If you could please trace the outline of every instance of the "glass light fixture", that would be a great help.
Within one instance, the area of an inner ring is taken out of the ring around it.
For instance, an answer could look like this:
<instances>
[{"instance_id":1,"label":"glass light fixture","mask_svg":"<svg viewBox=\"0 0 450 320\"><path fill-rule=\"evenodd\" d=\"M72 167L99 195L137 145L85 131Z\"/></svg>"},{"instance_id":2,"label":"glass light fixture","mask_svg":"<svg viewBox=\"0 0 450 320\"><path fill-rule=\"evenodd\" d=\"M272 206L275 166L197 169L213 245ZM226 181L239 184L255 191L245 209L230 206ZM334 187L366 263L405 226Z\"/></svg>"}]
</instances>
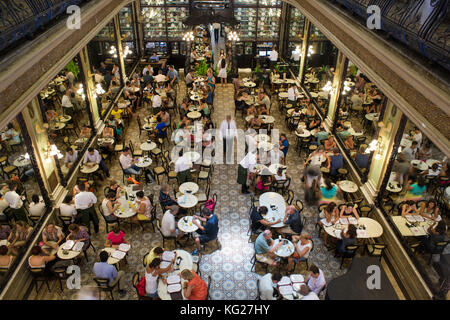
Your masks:
<instances>
[{"instance_id":1,"label":"glass light fixture","mask_svg":"<svg viewBox=\"0 0 450 320\"><path fill-rule=\"evenodd\" d=\"M186 42L192 41L194 40L194 36L192 31L188 31L184 34L183 39L183 41L188 41Z\"/></svg>"},{"instance_id":2,"label":"glass light fixture","mask_svg":"<svg viewBox=\"0 0 450 320\"><path fill-rule=\"evenodd\" d=\"M309 57L313 54L315 53L313 49L313 47L311 44L308 49L308 53L307 56Z\"/></svg>"},{"instance_id":3,"label":"glass light fixture","mask_svg":"<svg viewBox=\"0 0 450 320\"><path fill-rule=\"evenodd\" d=\"M328 81L326 84L321 90L328 93L329 94L333 93L334 89L332 85L331 81Z\"/></svg>"},{"instance_id":4,"label":"glass light fixture","mask_svg":"<svg viewBox=\"0 0 450 320\"><path fill-rule=\"evenodd\" d=\"M232 41L240 41L239 37L236 31L230 31L228 35L228 39Z\"/></svg>"}]
</instances>

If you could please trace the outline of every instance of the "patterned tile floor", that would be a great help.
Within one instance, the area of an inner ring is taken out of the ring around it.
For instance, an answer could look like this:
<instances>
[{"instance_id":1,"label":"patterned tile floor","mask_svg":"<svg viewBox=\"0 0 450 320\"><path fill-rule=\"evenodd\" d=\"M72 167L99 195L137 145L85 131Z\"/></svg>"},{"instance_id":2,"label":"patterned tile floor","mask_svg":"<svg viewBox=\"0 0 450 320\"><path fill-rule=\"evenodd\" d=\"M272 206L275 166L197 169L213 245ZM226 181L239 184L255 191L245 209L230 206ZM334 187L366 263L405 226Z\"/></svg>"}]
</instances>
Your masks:
<instances>
[{"instance_id":1,"label":"patterned tile floor","mask_svg":"<svg viewBox=\"0 0 450 320\"><path fill-rule=\"evenodd\" d=\"M211 187L211 194L218 193L218 199L216 213L219 219L219 237L221 249L216 248L215 244L208 245L203 254L200 266L202 277L205 281L210 274L212 278L211 298L221 300L248 299L256 299L256 281L264 272L257 267L257 273L250 271L251 265L250 260L253 254L253 244L248 242L248 211L250 204L250 195L241 195L239 186L236 181L237 175L237 164L233 165L216 165ZM128 226L124 226L124 231L132 246L128 258L128 264L121 266L121 270L125 271L125 275L121 281L121 286L126 289L126 294L119 297L116 291L115 297L125 300L137 298L136 293L131 283L132 276L137 271L143 277L144 269L142 262L143 257L153 246L162 245L162 238L149 227L144 231L135 226L131 232ZM307 218L305 230L311 234L315 247L310 259L323 270L327 281L345 273L345 268L339 270L339 261L324 247L322 239L317 237L317 233L314 229L317 212L317 207L305 207L302 214ZM224 86L218 85L215 96L213 120L218 126L228 113L234 115L233 86L229 84ZM89 262L83 261L81 265L83 288L95 288L92 269L100 248L104 248L105 228L103 221L100 222L100 232L92 237L97 254L89 250ZM302 174L304 160L291 150L287 157L287 174L293 178L291 186L295 193L295 199L304 200L303 187L299 178ZM42 286L37 295L34 290L28 295L28 299L58 299L65 300L78 298L79 291L65 289L62 294L57 283L52 283L50 293ZM275 101L273 101L272 114L276 119L275 125L282 133L285 128L284 117L279 112ZM127 140L132 139L137 144L138 130L136 120L133 119L126 133ZM115 157L110 165L111 177L118 181L122 181L122 173ZM159 185L154 183L145 185L146 194L153 193L158 196ZM105 180L98 188L98 201L103 199L103 188L106 184ZM295 144L295 136L286 130L291 146ZM244 128L244 120L238 115L236 121L239 128ZM184 84L180 84L178 99L179 101L185 91ZM194 248L191 242L185 249L191 252ZM139 112L145 115L146 109L142 108ZM305 267L303 263L300 272L305 272ZM158 217L162 216L158 204ZM102 299L109 298L104 295Z\"/></svg>"}]
</instances>

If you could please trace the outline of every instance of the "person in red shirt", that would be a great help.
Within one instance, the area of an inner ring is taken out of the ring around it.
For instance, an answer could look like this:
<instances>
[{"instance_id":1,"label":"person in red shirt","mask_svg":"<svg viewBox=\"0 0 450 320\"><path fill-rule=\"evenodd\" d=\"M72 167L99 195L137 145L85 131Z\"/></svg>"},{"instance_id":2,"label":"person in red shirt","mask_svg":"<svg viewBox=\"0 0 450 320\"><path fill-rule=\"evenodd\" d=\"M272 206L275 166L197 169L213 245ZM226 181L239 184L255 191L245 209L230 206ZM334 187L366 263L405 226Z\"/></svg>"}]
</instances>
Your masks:
<instances>
[{"instance_id":1,"label":"person in red shirt","mask_svg":"<svg viewBox=\"0 0 450 320\"><path fill-rule=\"evenodd\" d=\"M181 272L181 276L184 280L188 280L188 282L184 284L184 295L187 299L192 300L207 300L208 290L206 282L199 277L193 270L185 269Z\"/></svg>"},{"instance_id":2,"label":"person in red shirt","mask_svg":"<svg viewBox=\"0 0 450 320\"><path fill-rule=\"evenodd\" d=\"M117 248L120 244L124 243L128 244L128 242L125 238L125 235L123 231L119 229L119 225L115 225L112 230L107 236L105 243L105 247L110 247Z\"/></svg>"}]
</instances>

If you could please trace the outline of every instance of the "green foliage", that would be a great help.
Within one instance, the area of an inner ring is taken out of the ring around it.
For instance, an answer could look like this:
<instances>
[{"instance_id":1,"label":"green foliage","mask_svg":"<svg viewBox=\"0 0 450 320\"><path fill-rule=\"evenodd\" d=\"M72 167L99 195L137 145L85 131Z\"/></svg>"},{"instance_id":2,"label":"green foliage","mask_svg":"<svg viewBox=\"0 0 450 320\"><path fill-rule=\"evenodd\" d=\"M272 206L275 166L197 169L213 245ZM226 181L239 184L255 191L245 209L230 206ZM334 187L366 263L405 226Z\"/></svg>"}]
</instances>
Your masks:
<instances>
[{"instance_id":1,"label":"green foliage","mask_svg":"<svg viewBox=\"0 0 450 320\"><path fill-rule=\"evenodd\" d=\"M72 72L75 77L75 79L78 79L78 75L80 72L78 65L72 60L72 62L71 60L67 66L66 64L65 70Z\"/></svg>"},{"instance_id":2,"label":"green foliage","mask_svg":"<svg viewBox=\"0 0 450 320\"><path fill-rule=\"evenodd\" d=\"M262 71L259 65L257 65L254 70L254 73L261 73Z\"/></svg>"},{"instance_id":3,"label":"green foliage","mask_svg":"<svg viewBox=\"0 0 450 320\"><path fill-rule=\"evenodd\" d=\"M327 72L327 68L324 64L318 71L319 74L326 73Z\"/></svg>"},{"instance_id":4,"label":"green foliage","mask_svg":"<svg viewBox=\"0 0 450 320\"><path fill-rule=\"evenodd\" d=\"M279 74L283 74L283 73L287 72L287 67L285 66L274 65L276 66L274 67L277 71Z\"/></svg>"},{"instance_id":5,"label":"green foliage","mask_svg":"<svg viewBox=\"0 0 450 320\"><path fill-rule=\"evenodd\" d=\"M205 61L206 60L201 60L203 61L200 61L198 66L196 67L195 68L195 74L199 76L206 76L207 74L208 67Z\"/></svg>"}]
</instances>

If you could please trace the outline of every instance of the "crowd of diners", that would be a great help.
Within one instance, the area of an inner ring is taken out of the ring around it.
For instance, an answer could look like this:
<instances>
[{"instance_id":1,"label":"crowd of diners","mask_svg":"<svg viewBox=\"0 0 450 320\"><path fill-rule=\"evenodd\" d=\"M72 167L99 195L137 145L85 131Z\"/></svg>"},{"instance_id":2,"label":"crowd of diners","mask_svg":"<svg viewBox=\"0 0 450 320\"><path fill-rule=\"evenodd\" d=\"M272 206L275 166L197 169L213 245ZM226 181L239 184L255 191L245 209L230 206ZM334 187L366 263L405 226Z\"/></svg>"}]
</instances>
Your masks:
<instances>
[{"instance_id":1,"label":"crowd of diners","mask_svg":"<svg viewBox=\"0 0 450 320\"><path fill-rule=\"evenodd\" d=\"M210 46L200 46L191 52L190 65L185 76L186 93L179 90L180 77L174 67L163 60L157 71L151 63L125 81L123 92L110 111L106 109L120 89L120 75L117 65L109 67L103 62L93 70L94 80L107 92L100 98L105 124L101 137L114 139L114 143L90 147L81 161L86 167L98 164L99 168L94 178L81 176L59 208L59 215L66 218L61 226L50 222L42 232L40 242L33 246L28 262L30 268L42 268L49 277L59 268L67 266L73 262L57 258L57 250L65 241L84 242L82 251L86 253L91 244L92 232L99 233L99 219L96 207L101 207L102 217L113 228L104 236L104 247L118 248L122 244L129 244L127 237L115 214L120 208L119 198L126 187L110 179L102 203L98 202L95 186L90 180L109 178L112 160L134 179L140 179L143 171L146 183L155 183L154 171L146 171L136 166L136 158L126 142L126 129L137 124L142 131L141 113L155 119L156 125L139 141L152 140L162 151L169 131L174 135L174 142L192 139L190 128L195 122L187 115L192 108L199 109L203 148L214 146L214 140L206 131L217 127L211 119L215 90L219 85L214 74L214 58ZM320 226L334 224L339 218L350 217L360 218L356 205L336 183L346 177L339 172L346 167L334 136L327 131L311 100L302 97L295 83L286 87L268 86L250 90L236 74L230 74L233 81L235 108L243 117L253 116L246 129L268 129L269 135L273 125L264 122L259 116L269 116L273 113L274 95L286 91L287 100L278 102L281 110L294 109L286 118L286 129L302 135L304 129L314 132L307 140L297 139L295 149L304 160L304 176L299 178L304 184L306 205L320 207L317 222ZM253 206L249 217L251 232L257 236L254 241L255 259L274 270L261 278L259 285L261 299L281 299L282 295L273 287L283 278L279 271L280 259L274 253L280 244L274 245L274 232L294 243L294 253L287 259L286 274L295 272L294 265L309 258L314 245L310 235L305 231L300 208L288 204L283 220L269 222L263 218L269 208L262 206ZM438 203L432 200L422 201L426 191L424 177L433 176L443 186L448 185L448 165L444 163L420 173L412 166L401 165L414 159L426 160L431 157L430 146L419 139L420 131L414 130L411 146L401 152L397 160L397 179L404 185L406 192L400 206L402 216L417 214L437 222L428 229L429 235L421 240L421 249L430 251L435 243L446 239L446 225L440 215ZM289 190L290 177L285 173L287 152L294 149L283 132L265 159L249 151L240 164L245 171L245 179L237 178L244 194L249 194L249 189L257 195L273 190L285 193ZM0 245L0 268L8 268L32 231L27 216L42 215L45 207L40 196L33 195L26 211L20 197L20 183L10 181L0 194L0 208L9 207L14 221L13 226L1 224L0 240L7 240L8 245ZM158 200L161 209L160 232L164 238L173 238L177 248L184 248L190 236L178 229L176 221L189 213L177 202L176 193L172 197L169 184L161 184ZM199 229L194 236L195 246L192 256L200 254L206 244L217 240L219 226L214 204L201 207L193 222ZM174 258L167 267L161 268L161 257L168 248L156 246L145 256L144 297L158 299L158 283L162 275L173 270ZM318 266L311 264L306 271L305 283L299 288L303 299L317 300L326 285L324 273ZM184 281L183 294L187 299L204 300L207 296L207 283L193 270L184 269L180 274ZM119 288L124 272L108 263L109 254L102 250L93 268L94 277L108 279L109 286ZM154 220L155 208L153 197L138 190L134 209L136 213L130 222L137 226ZM336 252L345 255L347 246L357 242L355 225L349 225L335 244ZM65 74L69 86L62 99L63 114L75 116L68 105L83 104L70 92L75 83L70 74ZM181 156L174 165L179 184L192 180L189 166ZM358 165L367 168L366 154L362 148L357 149L352 141L345 139L345 146L353 151ZM365 113L380 112L380 93L375 89L367 89L373 103L364 108ZM221 51L218 66L221 83L226 83L229 58ZM68 146L63 164L68 168L76 162L78 151ZM209 65L206 75L197 75L194 70L203 56ZM281 164L275 173L257 169L256 164ZM247 146L256 146L256 131L248 130L246 136ZM236 128L236 122L228 115L218 128ZM354 101L364 85L357 75L355 82ZM81 137L89 137L91 133L87 123L80 132ZM155 165L163 163L164 156L152 155ZM341 134L348 129L343 122L338 124L338 130ZM275 68L269 77L272 81L280 77ZM287 226L276 230L270 226L281 222ZM59 115L47 110L49 121ZM323 239L326 246L331 240L324 231ZM81 255L72 260L77 264L83 263ZM184 94L181 103L177 103L177 94ZM191 99L191 90L198 94L198 99ZM235 137L224 134L225 141ZM157 61L154 54L150 61ZM282 186L280 190L273 188L278 185Z\"/></svg>"}]
</instances>

